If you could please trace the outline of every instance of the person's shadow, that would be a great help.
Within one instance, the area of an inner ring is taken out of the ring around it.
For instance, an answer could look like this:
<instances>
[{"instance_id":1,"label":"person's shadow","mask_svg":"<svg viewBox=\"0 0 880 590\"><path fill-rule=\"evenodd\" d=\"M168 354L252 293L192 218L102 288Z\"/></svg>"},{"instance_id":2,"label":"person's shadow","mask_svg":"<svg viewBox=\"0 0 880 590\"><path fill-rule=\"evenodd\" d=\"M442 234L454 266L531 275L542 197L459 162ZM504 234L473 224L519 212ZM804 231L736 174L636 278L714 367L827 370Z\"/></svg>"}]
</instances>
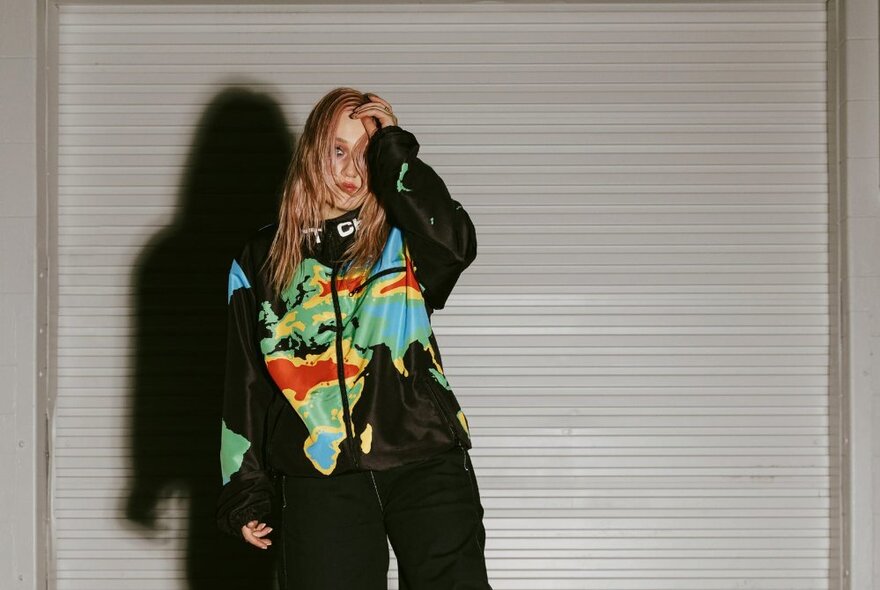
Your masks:
<instances>
[{"instance_id":1,"label":"person's shadow","mask_svg":"<svg viewBox=\"0 0 880 590\"><path fill-rule=\"evenodd\" d=\"M134 328L131 443L133 468L123 509L125 522L146 538L168 538L168 531L184 531L186 555L167 557L168 564L178 571L168 577L187 577L190 590L274 589L274 544L267 552L220 533L214 519L215 502L222 485L219 457L227 318L227 280L230 263L250 233L276 219L280 193L294 145L287 123L275 99L234 87L217 95L197 124L188 160L181 163L180 209L171 226L157 226L154 236L138 258L132 279L135 315ZM272 522L272 539L280 533L280 522Z\"/></svg>"}]
</instances>

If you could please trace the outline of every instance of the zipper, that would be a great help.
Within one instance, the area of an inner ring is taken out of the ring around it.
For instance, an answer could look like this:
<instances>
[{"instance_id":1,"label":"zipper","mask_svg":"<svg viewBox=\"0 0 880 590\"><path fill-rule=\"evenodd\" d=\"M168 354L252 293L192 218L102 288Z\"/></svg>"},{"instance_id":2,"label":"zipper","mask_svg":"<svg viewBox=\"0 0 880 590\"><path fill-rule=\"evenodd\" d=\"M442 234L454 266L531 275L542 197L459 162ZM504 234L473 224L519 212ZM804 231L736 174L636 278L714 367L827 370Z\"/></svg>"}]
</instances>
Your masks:
<instances>
[{"instance_id":1,"label":"zipper","mask_svg":"<svg viewBox=\"0 0 880 590\"><path fill-rule=\"evenodd\" d=\"M356 469L360 468L354 437L352 430L350 412L345 381L342 342L343 329L341 311L336 283L338 266L334 265L332 268L331 283L332 296L336 320L336 331L337 373L343 407L343 418L345 422L345 427L348 438L349 448Z\"/></svg>"},{"instance_id":2,"label":"zipper","mask_svg":"<svg viewBox=\"0 0 880 590\"><path fill-rule=\"evenodd\" d=\"M385 269L371 276L362 283L353 289L349 291L349 295L352 296L363 289L371 282L387 274L406 270L406 266L399 266L396 267Z\"/></svg>"},{"instance_id":3,"label":"zipper","mask_svg":"<svg viewBox=\"0 0 880 590\"><path fill-rule=\"evenodd\" d=\"M430 377L422 378L426 383L433 398L438 411L442 416L448 427L453 438L457 445L463 449L460 439L453 426L451 421L446 412L437 395Z\"/></svg>"}]
</instances>

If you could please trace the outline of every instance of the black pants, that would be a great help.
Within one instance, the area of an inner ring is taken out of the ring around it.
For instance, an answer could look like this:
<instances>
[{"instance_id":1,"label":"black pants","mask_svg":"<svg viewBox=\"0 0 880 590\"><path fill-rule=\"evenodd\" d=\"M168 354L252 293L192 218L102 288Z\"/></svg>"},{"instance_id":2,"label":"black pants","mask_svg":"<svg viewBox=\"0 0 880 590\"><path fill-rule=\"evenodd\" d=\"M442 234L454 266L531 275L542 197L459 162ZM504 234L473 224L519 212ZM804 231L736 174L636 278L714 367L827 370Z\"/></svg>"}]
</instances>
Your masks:
<instances>
[{"instance_id":1,"label":"black pants","mask_svg":"<svg viewBox=\"0 0 880 590\"><path fill-rule=\"evenodd\" d=\"M282 523L280 535L269 535L281 544L278 558L279 584L282 590L386 590L389 562L388 539L397 559L401 590L492 590L488 580L484 554L486 533L482 522L483 512L476 479L468 452L457 446L434 457L383 471L365 471L326 478L286 477L282 479Z\"/></svg>"}]
</instances>

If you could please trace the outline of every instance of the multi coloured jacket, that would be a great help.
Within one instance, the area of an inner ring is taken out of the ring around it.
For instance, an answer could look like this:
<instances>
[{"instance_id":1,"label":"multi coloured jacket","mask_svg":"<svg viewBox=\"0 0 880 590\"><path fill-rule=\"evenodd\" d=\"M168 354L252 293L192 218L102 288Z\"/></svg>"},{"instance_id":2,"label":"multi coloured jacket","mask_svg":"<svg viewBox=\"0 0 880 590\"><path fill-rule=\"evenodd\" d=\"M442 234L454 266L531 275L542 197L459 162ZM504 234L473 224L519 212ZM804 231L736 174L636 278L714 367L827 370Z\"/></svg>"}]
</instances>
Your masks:
<instances>
[{"instance_id":1,"label":"multi coloured jacket","mask_svg":"<svg viewBox=\"0 0 880 590\"><path fill-rule=\"evenodd\" d=\"M261 269L278 224L267 225L253 233L231 265L228 280L228 333L220 460L223 486L217 508L218 527L238 537L241 526L253 519L265 521L271 511L277 475L328 477L359 470L383 470L438 454L456 445L471 449L469 425L446 377L430 320L433 311L443 308L460 275L476 257L475 227L462 205L451 197L438 173L417 157L419 145L413 134L397 126L386 126L373 133L366 154L371 189L385 209L391 230L380 256L368 273L338 262L344 249L357 233L359 208L325 221L317 231L317 246L308 251L287 289L274 298L267 276Z\"/></svg>"}]
</instances>

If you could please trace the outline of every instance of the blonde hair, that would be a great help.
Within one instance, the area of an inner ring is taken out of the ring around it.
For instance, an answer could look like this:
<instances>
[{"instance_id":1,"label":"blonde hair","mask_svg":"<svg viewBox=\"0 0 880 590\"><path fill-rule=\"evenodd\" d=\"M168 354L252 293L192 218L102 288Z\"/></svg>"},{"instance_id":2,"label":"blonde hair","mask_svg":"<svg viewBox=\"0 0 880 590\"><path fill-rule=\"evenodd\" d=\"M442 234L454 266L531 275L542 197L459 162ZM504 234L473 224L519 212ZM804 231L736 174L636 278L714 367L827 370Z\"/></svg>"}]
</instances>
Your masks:
<instances>
[{"instance_id":1,"label":"blonde hair","mask_svg":"<svg viewBox=\"0 0 880 590\"><path fill-rule=\"evenodd\" d=\"M276 298L289 285L297 269L315 242L314 233L306 230L322 225L324 203L335 203L334 189L335 181L330 155L334 153L337 123L344 109L353 108L370 101L366 95L350 87L337 87L326 94L316 103L306 121L286 175L278 218L278 229L269 250L265 264L269 266L269 280ZM364 196L359 214L359 224L355 239L342 255L340 263L351 262L349 269L367 269L378 258L387 239L390 228L383 209L370 189L365 153L369 140L365 134L352 148L351 154L362 181L361 186L355 195Z\"/></svg>"}]
</instances>

